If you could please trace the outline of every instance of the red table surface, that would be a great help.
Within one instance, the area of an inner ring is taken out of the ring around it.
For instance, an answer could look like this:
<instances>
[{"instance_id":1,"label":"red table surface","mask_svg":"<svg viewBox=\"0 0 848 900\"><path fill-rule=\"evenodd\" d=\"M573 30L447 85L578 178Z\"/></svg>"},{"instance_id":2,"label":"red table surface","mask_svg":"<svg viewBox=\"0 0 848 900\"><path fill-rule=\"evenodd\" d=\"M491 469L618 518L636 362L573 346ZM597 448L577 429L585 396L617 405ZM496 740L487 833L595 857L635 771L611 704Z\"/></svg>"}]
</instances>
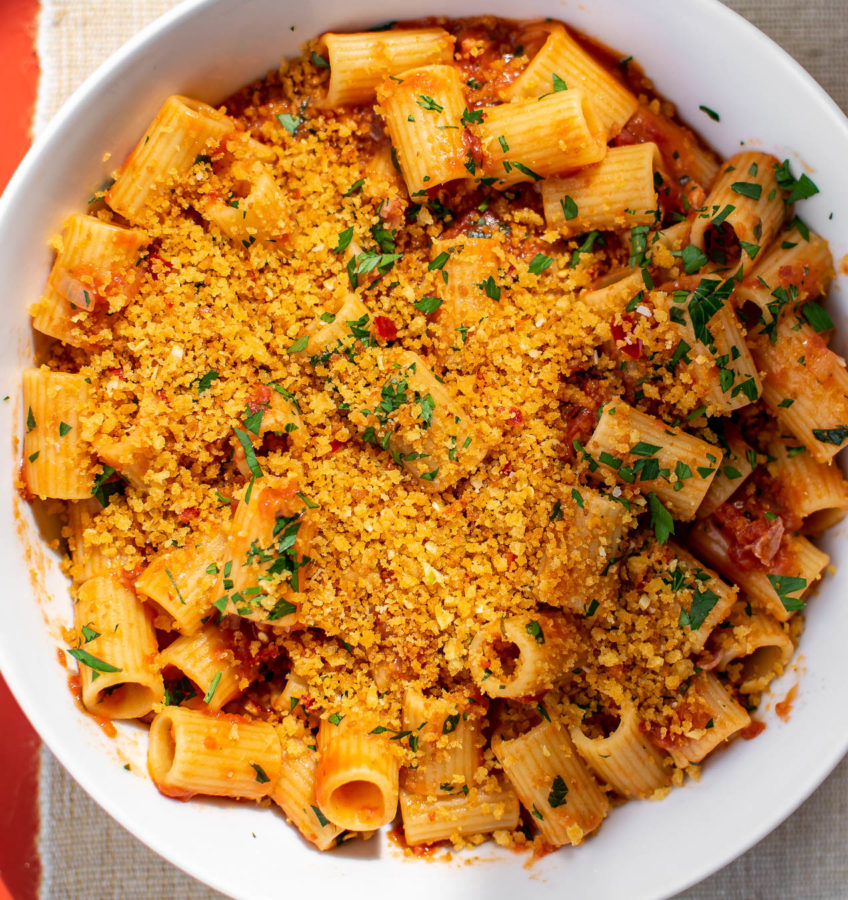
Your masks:
<instances>
[{"instance_id":1,"label":"red table surface","mask_svg":"<svg viewBox=\"0 0 848 900\"><path fill-rule=\"evenodd\" d=\"M36 845L38 822L37 808L39 740L0 677L0 900L37 900L40 868ZM0 0L0 121L3 125L0 147L0 189L4 188L30 144L30 128L36 93L38 70L34 42L38 0Z\"/></svg>"}]
</instances>

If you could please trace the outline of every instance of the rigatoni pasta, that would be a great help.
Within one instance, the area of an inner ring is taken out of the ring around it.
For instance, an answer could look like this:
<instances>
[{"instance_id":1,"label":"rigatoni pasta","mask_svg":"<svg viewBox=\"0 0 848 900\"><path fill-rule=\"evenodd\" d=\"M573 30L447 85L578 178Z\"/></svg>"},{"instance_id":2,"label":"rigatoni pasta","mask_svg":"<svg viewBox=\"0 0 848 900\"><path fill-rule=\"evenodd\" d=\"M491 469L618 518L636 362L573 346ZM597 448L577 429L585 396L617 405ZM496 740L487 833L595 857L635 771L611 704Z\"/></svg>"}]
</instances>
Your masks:
<instances>
[{"instance_id":1,"label":"rigatoni pasta","mask_svg":"<svg viewBox=\"0 0 848 900\"><path fill-rule=\"evenodd\" d=\"M813 537L848 511L848 486L834 458L848 440L848 379L825 295L835 274L827 242L806 227L799 201L817 188L770 153L745 151L724 162L674 117L636 65L615 67L559 22L518 23L482 18L317 37L296 59L215 106L184 96L168 97L110 185L66 221L46 288L32 308L40 365L24 372L20 491L62 517L75 619L65 633L84 707L102 717L151 720L147 762L155 786L168 797L223 796L275 806L319 850L329 850L400 818L407 845L499 843L542 851L583 842L621 799L662 796L717 749L746 730L771 681L790 669L805 610L830 562Z\"/></svg>"}]
</instances>

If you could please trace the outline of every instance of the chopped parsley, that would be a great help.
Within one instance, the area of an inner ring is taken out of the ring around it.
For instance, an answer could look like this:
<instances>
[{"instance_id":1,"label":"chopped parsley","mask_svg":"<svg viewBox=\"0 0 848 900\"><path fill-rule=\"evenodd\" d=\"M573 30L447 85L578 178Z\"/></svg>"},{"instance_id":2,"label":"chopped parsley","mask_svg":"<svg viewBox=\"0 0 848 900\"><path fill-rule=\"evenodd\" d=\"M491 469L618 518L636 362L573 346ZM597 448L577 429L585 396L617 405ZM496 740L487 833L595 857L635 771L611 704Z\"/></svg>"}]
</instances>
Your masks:
<instances>
[{"instance_id":1,"label":"chopped parsley","mask_svg":"<svg viewBox=\"0 0 848 900\"><path fill-rule=\"evenodd\" d=\"M68 651L80 664L84 665L98 673L112 673L121 672L122 670L94 656L87 651L77 648L73 648Z\"/></svg>"},{"instance_id":2,"label":"chopped parsley","mask_svg":"<svg viewBox=\"0 0 848 900\"><path fill-rule=\"evenodd\" d=\"M767 574L767 578L777 594L784 608L789 612L797 611L803 609L805 604L801 598L790 596L806 590L807 582L803 577Z\"/></svg>"},{"instance_id":3,"label":"chopped parsley","mask_svg":"<svg viewBox=\"0 0 848 900\"><path fill-rule=\"evenodd\" d=\"M568 792L568 788L562 776L558 775L553 779L552 788L547 799L548 805L552 808L557 808L565 804Z\"/></svg>"}]
</instances>

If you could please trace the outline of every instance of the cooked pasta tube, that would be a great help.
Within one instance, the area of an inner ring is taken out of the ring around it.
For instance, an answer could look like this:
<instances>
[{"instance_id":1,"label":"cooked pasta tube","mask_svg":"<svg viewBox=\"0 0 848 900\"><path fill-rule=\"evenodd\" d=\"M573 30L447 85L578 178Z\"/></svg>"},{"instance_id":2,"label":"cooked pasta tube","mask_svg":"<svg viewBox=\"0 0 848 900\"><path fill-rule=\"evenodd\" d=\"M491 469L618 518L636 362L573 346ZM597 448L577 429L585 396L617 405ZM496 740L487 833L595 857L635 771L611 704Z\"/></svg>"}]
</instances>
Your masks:
<instances>
[{"instance_id":1,"label":"cooked pasta tube","mask_svg":"<svg viewBox=\"0 0 848 900\"><path fill-rule=\"evenodd\" d=\"M236 495L238 506L227 531L227 547L215 592L218 596L214 604L223 612L236 614L250 620L280 626L289 626L297 620L297 596L305 587L310 559L308 555L313 537L313 519L294 478L280 478L266 475L260 480L252 481Z\"/></svg>"},{"instance_id":2,"label":"cooked pasta tube","mask_svg":"<svg viewBox=\"0 0 848 900\"><path fill-rule=\"evenodd\" d=\"M532 695L551 688L557 679L577 665L579 652L577 639L563 615L536 612L517 615L491 622L477 633L469 648L469 668L473 679L480 689L493 698L516 698Z\"/></svg>"},{"instance_id":3,"label":"cooked pasta tube","mask_svg":"<svg viewBox=\"0 0 848 900\"><path fill-rule=\"evenodd\" d=\"M315 794L318 807L326 818L341 828L357 831L364 831L379 827L393 820L397 810L399 774L398 760L388 740L380 734L367 733L363 728L336 715L337 725L331 720L322 720L318 735L319 760L315 778Z\"/></svg>"},{"instance_id":4,"label":"cooked pasta tube","mask_svg":"<svg viewBox=\"0 0 848 900\"><path fill-rule=\"evenodd\" d=\"M505 188L522 181L539 181L548 176L600 162L607 154L607 134L586 94L582 90L559 91L539 99L522 100L482 109L483 117L475 132L480 139L483 156L483 175L496 179L494 187Z\"/></svg>"},{"instance_id":5,"label":"cooked pasta tube","mask_svg":"<svg viewBox=\"0 0 848 900\"><path fill-rule=\"evenodd\" d=\"M214 590L223 567L227 546L225 538L220 533L209 537L194 536L188 540L185 547L161 551L154 556L135 583L136 590L159 608L173 620L174 627L184 635L191 635L197 632L203 619L211 613L213 600L217 599Z\"/></svg>"},{"instance_id":6,"label":"cooked pasta tube","mask_svg":"<svg viewBox=\"0 0 848 900\"><path fill-rule=\"evenodd\" d=\"M726 415L757 400L762 390L761 379L747 344L744 330L734 309L728 304L724 304L712 314L705 326L699 326L696 337L692 310L671 301L666 303L676 330L688 347L687 354L692 361L685 366L696 384L696 389L706 404L709 414Z\"/></svg>"},{"instance_id":7,"label":"cooked pasta tube","mask_svg":"<svg viewBox=\"0 0 848 900\"><path fill-rule=\"evenodd\" d=\"M230 168L229 176L233 179L237 188L232 197L226 200L217 195L204 195L198 206L204 217L215 223L228 237L247 248L257 240L272 243L284 241L292 226L285 197L269 166L262 162L237 160Z\"/></svg>"},{"instance_id":8,"label":"cooked pasta tube","mask_svg":"<svg viewBox=\"0 0 848 900\"><path fill-rule=\"evenodd\" d=\"M309 435L308 430L296 406L296 401L289 392L277 385L271 386L264 385L254 392L249 402L250 408L261 414L259 422L255 424L252 430L259 440L264 442L267 436L272 435L277 439L272 446L278 449L284 446L287 452L296 456L300 454L308 443ZM250 478L252 473L241 439L236 435L233 439L233 461L244 478Z\"/></svg>"},{"instance_id":9,"label":"cooked pasta tube","mask_svg":"<svg viewBox=\"0 0 848 900\"><path fill-rule=\"evenodd\" d=\"M106 305L112 314L121 309L136 296L142 279L138 266L141 250L150 240L144 231L126 228L111 224L93 216L76 213L65 222L61 248L52 268L48 282L61 296L78 309L90 312L99 304Z\"/></svg>"},{"instance_id":10,"label":"cooked pasta tube","mask_svg":"<svg viewBox=\"0 0 848 900\"><path fill-rule=\"evenodd\" d=\"M344 831L328 820L317 805L316 792L316 775L318 764L318 753L299 738L286 736L281 731L282 760L278 778L271 794L271 799L282 808L288 819L304 837L320 850L327 850L337 846L339 837Z\"/></svg>"},{"instance_id":11,"label":"cooked pasta tube","mask_svg":"<svg viewBox=\"0 0 848 900\"><path fill-rule=\"evenodd\" d=\"M753 470L757 457L756 451L747 444L738 434L738 432L727 436L724 446L724 458L697 512L698 519L709 515L725 502L744 482Z\"/></svg>"},{"instance_id":12,"label":"cooked pasta tube","mask_svg":"<svg viewBox=\"0 0 848 900\"><path fill-rule=\"evenodd\" d=\"M761 152L745 151L730 158L725 162L704 204L705 211L696 217L691 228L691 241L697 247L703 250L708 238L716 237L719 230L732 232L740 244L741 259L745 264L755 259L769 245L783 223L786 207L776 178L775 167L780 164L775 157ZM721 224L717 228L714 221L720 217Z\"/></svg>"},{"instance_id":13,"label":"cooked pasta tube","mask_svg":"<svg viewBox=\"0 0 848 900\"><path fill-rule=\"evenodd\" d=\"M668 567L669 576L677 594L686 589L691 598L688 604L682 602L678 621L681 628L687 632L693 649L697 651L702 649L713 630L728 617L738 596L738 587L727 584L712 570L704 566L690 553L678 545L669 542L669 550L673 557Z\"/></svg>"},{"instance_id":14,"label":"cooked pasta tube","mask_svg":"<svg viewBox=\"0 0 848 900\"><path fill-rule=\"evenodd\" d=\"M645 285L641 270L624 269L616 271L614 275L610 276L582 293L581 300L600 315L611 317L618 313L623 312L628 303L636 297L641 292L645 290Z\"/></svg>"},{"instance_id":15,"label":"cooked pasta tube","mask_svg":"<svg viewBox=\"0 0 848 900\"><path fill-rule=\"evenodd\" d=\"M627 483L637 482L642 492L653 492L676 518L692 519L708 490L723 457L722 449L639 411L620 400L614 400L604 405L597 427L585 447L595 464L593 471L596 476L604 470L614 472L617 478Z\"/></svg>"},{"instance_id":16,"label":"cooked pasta tube","mask_svg":"<svg viewBox=\"0 0 848 900\"><path fill-rule=\"evenodd\" d=\"M167 675L169 669L175 669L197 687L197 694L203 701L210 712L216 712L241 693L248 686L248 680L240 663L235 657L231 648L226 642L220 629L208 623L199 631L191 635L184 635L178 638L159 654L159 668Z\"/></svg>"},{"instance_id":17,"label":"cooked pasta tube","mask_svg":"<svg viewBox=\"0 0 848 900\"><path fill-rule=\"evenodd\" d=\"M781 622L788 620L793 614L804 606L804 598L823 573L829 562L829 556L802 536L784 536L783 542L785 549L779 569L749 569L738 564L732 557L728 538L710 517L698 521L689 534L688 543L697 554L726 578L737 585L752 602Z\"/></svg>"},{"instance_id":18,"label":"cooked pasta tube","mask_svg":"<svg viewBox=\"0 0 848 900\"><path fill-rule=\"evenodd\" d=\"M119 578L108 576L98 576L85 582L79 590L79 598L74 611L79 647L69 652L79 661L82 701L89 711L114 719L126 719L144 716L163 698L164 686L156 664L157 647L151 614Z\"/></svg>"},{"instance_id":19,"label":"cooked pasta tube","mask_svg":"<svg viewBox=\"0 0 848 900\"><path fill-rule=\"evenodd\" d=\"M815 330L792 315L784 315L776 325L774 344L766 335L758 335L750 344L754 360L763 375L763 400L770 413L807 448L813 459L821 463L828 463L848 440L848 372L843 358L828 348L820 335Z\"/></svg>"},{"instance_id":20,"label":"cooked pasta tube","mask_svg":"<svg viewBox=\"0 0 848 900\"><path fill-rule=\"evenodd\" d=\"M840 468L833 462L826 464L818 462L805 450L799 447L794 441L779 438L769 443L769 454L773 459L768 466L770 474L779 481L782 500L794 514L804 519L804 530L813 533L822 531L840 522L848 512L848 484Z\"/></svg>"},{"instance_id":21,"label":"cooked pasta tube","mask_svg":"<svg viewBox=\"0 0 848 900\"><path fill-rule=\"evenodd\" d=\"M599 826L609 810L609 802L578 753L566 727L558 721L544 721L520 737L508 741L496 734L492 741L492 749L525 808L529 811L547 843L557 847L566 844L576 845Z\"/></svg>"},{"instance_id":22,"label":"cooked pasta tube","mask_svg":"<svg viewBox=\"0 0 848 900\"><path fill-rule=\"evenodd\" d=\"M807 229L793 225L779 233L765 253L758 257L755 265L747 271L743 280L735 289L737 303L752 302L759 306L768 320L772 319L771 305L780 302L780 291L790 292L793 302L802 303L827 294L834 273L832 257L827 243L823 238Z\"/></svg>"},{"instance_id":23,"label":"cooked pasta tube","mask_svg":"<svg viewBox=\"0 0 848 900\"><path fill-rule=\"evenodd\" d=\"M759 692L765 690L773 678L782 674L789 663L795 648L786 626L782 625L771 616L759 613L748 614L742 611L732 619L734 627L717 632L717 645L720 656L719 671L726 671L732 665L740 670L732 676L741 693Z\"/></svg>"},{"instance_id":24,"label":"cooked pasta tube","mask_svg":"<svg viewBox=\"0 0 848 900\"><path fill-rule=\"evenodd\" d=\"M166 100L139 143L123 164L115 181L105 196L106 203L116 212L132 223L141 222L156 204L157 194L173 179L189 171L198 156L209 155L233 129L232 120L209 105L187 97L175 95Z\"/></svg>"},{"instance_id":25,"label":"cooked pasta tube","mask_svg":"<svg viewBox=\"0 0 848 900\"><path fill-rule=\"evenodd\" d=\"M330 68L330 80L325 105L336 107L347 104L360 104L372 101L379 85L389 76L398 75L416 67L451 62L455 38L442 28L423 28L346 34L326 33L319 38L319 50L327 55Z\"/></svg>"},{"instance_id":26,"label":"cooked pasta tube","mask_svg":"<svg viewBox=\"0 0 848 900\"><path fill-rule=\"evenodd\" d=\"M561 510L565 509L568 513L552 521L545 530L542 548L542 557L538 572L537 593L540 601L551 606L563 608L583 616L594 600L599 601L616 588L617 580L613 568L619 553L619 546L633 518L623 505L615 502L592 488L580 486L559 501Z\"/></svg>"},{"instance_id":27,"label":"cooked pasta tube","mask_svg":"<svg viewBox=\"0 0 848 900\"><path fill-rule=\"evenodd\" d=\"M169 706L156 715L151 724L148 753L148 768L155 786L165 796L186 800L198 794L236 798L258 799L273 793L280 772L282 755L280 741L274 726L266 722L249 720L243 717L219 714L215 716L182 707Z\"/></svg>"},{"instance_id":28,"label":"cooked pasta tube","mask_svg":"<svg viewBox=\"0 0 848 900\"><path fill-rule=\"evenodd\" d=\"M67 503L68 526L65 535L68 540L71 559L71 568L70 573L75 583L80 584L95 576L109 574L119 567L118 561L106 555L102 548L87 541L85 536L88 531L94 532L94 520L102 508L99 502L93 498Z\"/></svg>"},{"instance_id":29,"label":"cooked pasta tube","mask_svg":"<svg viewBox=\"0 0 848 900\"><path fill-rule=\"evenodd\" d=\"M545 22L531 24L521 33L524 47L534 44L541 46L519 78L501 92L506 100L539 97L562 88L582 90L589 97L610 138L615 137L638 107L638 100L616 77L582 49L561 24Z\"/></svg>"},{"instance_id":30,"label":"cooked pasta tube","mask_svg":"<svg viewBox=\"0 0 848 900\"><path fill-rule=\"evenodd\" d=\"M83 375L57 372L44 368L29 368L23 372L23 407L25 411L23 450L23 477L31 493L37 497L79 500L91 497L95 478L95 465L88 446L82 437L79 416L89 394L89 387Z\"/></svg>"},{"instance_id":31,"label":"cooked pasta tube","mask_svg":"<svg viewBox=\"0 0 848 900\"><path fill-rule=\"evenodd\" d=\"M357 295L350 293L345 299L336 312L326 312L297 340L304 346L294 354L315 364L325 364L333 353L342 352L359 340L370 344L371 317L367 308Z\"/></svg>"},{"instance_id":32,"label":"cooked pasta tube","mask_svg":"<svg viewBox=\"0 0 848 900\"><path fill-rule=\"evenodd\" d=\"M676 765L682 768L692 763L699 763L710 753L736 735L751 722L749 714L713 674L701 671L693 679L675 714L677 719L686 730L682 735L673 735L668 742L668 749Z\"/></svg>"},{"instance_id":33,"label":"cooked pasta tube","mask_svg":"<svg viewBox=\"0 0 848 900\"><path fill-rule=\"evenodd\" d=\"M444 277L444 284L439 286L439 293L443 302L438 311L438 326L442 352L453 365L461 365L463 348L477 325L488 315L499 301L502 290L497 277L499 262L496 242L489 238L476 238L463 235L455 238L433 240L431 250L433 266L438 266Z\"/></svg>"},{"instance_id":34,"label":"cooked pasta tube","mask_svg":"<svg viewBox=\"0 0 848 900\"><path fill-rule=\"evenodd\" d=\"M48 284L39 300L32 304L29 310L32 317L32 326L36 331L74 347L85 348L91 343L88 336L80 326L80 320L86 319L86 314L72 305L69 301Z\"/></svg>"},{"instance_id":35,"label":"cooked pasta tube","mask_svg":"<svg viewBox=\"0 0 848 900\"><path fill-rule=\"evenodd\" d=\"M412 194L467 176L464 132L461 119L466 108L458 68L446 65L433 65L404 71L402 75L385 80L377 90L378 109L385 121L408 191Z\"/></svg>"},{"instance_id":36,"label":"cooked pasta tube","mask_svg":"<svg viewBox=\"0 0 848 900\"><path fill-rule=\"evenodd\" d=\"M510 831L517 827L520 815L520 806L517 794L508 786L501 786L496 789L472 789L467 796L430 797L401 789L400 794L400 807L406 843L412 846L501 830Z\"/></svg>"},{"instance_id":37,"label":"cooked pasta tube","mask_svg":"<svg viewBox=\"0 0 848 900\"><path fill-rule=\"evenodd\" d=\"M339 358L332 370L333 382L350 412L350 420L359 431L363 441L388 451L395 461L418 479L422 488L441 492L476 471L500 437L500 433L484 423L475 423L460 402L435 375L423 357L398 347L361 353L352 361Z\"/></svg>"},{"instance_id":38,"label":"cooked pasta tube","mask_svg":"<svg viewBox=\"0 0 848 900\"><path fill-rule=\"evenodd\" d=\"M418 753L414 767L403 768L401 775L401 784L408 793L432 797L465 794L475 785L475 775L482 765L485 741L481 732L484 722L483 709L464 696L425 697L418 689L409 689L404 693L402 725L404 730L418 735Z\"/></svg>"},{"instance_id":39,"label":"cooked pasta tube","mask_svg":"<svg viewBox=\"0 0 848 900\"><path fill-rule=\"evenodd\" d=\"M541 188L545 217L548 227L557 229L563 236L568 237L595 229L604 230L616 230L654 223L657 216L657 199L654 174L661 164L657 144L647 143L610 148L602 161L566 176L542 181Z\"/></svg>"},{"instance_id":40,"label":"cooked pasta tube","mask_svg":"<svg viewBox=\"0 0 848 900\"><path fill-rule=\"evenodd\" d=\"M632 701L628 700L617 714L618 726L609 735L592 738L586 735L580 726L573 727L570 732L573 742L583 759L603 782L609 785L620 795L627 798L643 798L670 784L670 772L663 764L664 755L654 745L640 726L639 716Z\"/></svg>"}]
</instances>

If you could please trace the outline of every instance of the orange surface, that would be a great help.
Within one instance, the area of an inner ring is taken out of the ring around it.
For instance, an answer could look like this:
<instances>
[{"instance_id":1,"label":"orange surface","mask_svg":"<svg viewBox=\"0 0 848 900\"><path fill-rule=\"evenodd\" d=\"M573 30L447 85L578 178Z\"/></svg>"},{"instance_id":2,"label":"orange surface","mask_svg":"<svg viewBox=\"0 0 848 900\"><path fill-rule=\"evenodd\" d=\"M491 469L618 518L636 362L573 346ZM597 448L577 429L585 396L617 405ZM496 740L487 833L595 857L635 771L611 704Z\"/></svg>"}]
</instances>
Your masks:
<instances>
[{"instance_id":1,"label":"orange surface","mask_svg":"<svg viewBox=\"0 0 848 900\"><path fill-rule=\"evenodd\" d=\"M0 900L36 900L40 871L36 848L38 818L37 803L39 740L0 678L0 817ZM30 144L30 127L37 86L38 67L34 49L35 24L38 8L38 0L0 0L0 120L4 124L0 146L0 190L5 186Z\"/></svg>"}]
</instances>

